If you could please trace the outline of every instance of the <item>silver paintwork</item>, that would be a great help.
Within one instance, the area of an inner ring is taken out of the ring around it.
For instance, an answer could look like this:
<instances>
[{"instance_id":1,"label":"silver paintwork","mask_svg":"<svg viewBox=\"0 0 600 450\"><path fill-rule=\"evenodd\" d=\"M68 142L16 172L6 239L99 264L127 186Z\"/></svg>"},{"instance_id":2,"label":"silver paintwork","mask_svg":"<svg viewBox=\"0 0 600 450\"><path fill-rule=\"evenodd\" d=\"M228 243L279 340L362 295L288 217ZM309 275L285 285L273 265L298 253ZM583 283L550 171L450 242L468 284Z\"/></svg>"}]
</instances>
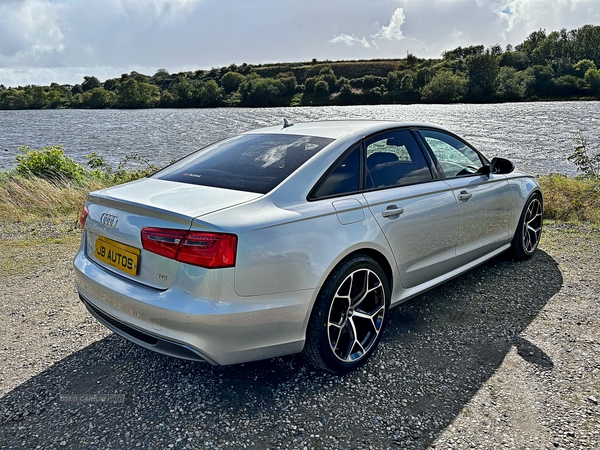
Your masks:
<instances>
[{"instance_id":1,"label":"silver paintwork","mask_svg":"<svg viewBox=\"0 0 600 450\"><path fill-rule=\"evenodd\" d=\"M113 319L169 343L179 344L212 364L230 364L284 355L302 351L309 317L320 288L334 268L346 257L357 252L366 252L377 260L389 279L392 307L476 266L509 248L526 201L540 187L532 176L517 171L507 175L475 176L372 191L307 202L308 194L317 181L347 148L361 139L391 127L418 127L422 124L403 124L380 121L341 121L300 124L285 128L279 126L250 132L308 134L336 139L266 195L184 184L149 178L88 194L89 213L79 250L74 261L76 286L81 296L94 307ZM236 267L210 270L170 260L141 249L139 274L134 277L120 272L95 259L93 250L97 236L102 235L135 248L141 248L140 231L143 226L151 226L235 233L239 236ZM107 322L103 322L110 328L142 346L166 353L184 357L133 338ZM100 221L103 213L118 216L118 227L108 228Z\"/></svg>"}]
</instances>

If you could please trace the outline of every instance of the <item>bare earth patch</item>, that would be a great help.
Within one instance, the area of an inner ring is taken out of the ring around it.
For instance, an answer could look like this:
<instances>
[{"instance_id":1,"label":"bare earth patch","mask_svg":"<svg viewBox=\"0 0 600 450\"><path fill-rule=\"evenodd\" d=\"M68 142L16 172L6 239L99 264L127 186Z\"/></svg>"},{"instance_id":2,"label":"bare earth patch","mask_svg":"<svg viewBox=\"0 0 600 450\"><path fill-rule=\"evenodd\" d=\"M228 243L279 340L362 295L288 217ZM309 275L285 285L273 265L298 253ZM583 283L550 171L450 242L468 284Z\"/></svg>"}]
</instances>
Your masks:
<instances>
[{"instance_id":1,"label":"bare earth patch","mask_svg":"<svg viewBox=\"0 0 600 450\"><path fill-rule=\"evenodd\" d=\"M0 226L0 271L3 280L0 295L0 448L281 448L431 448L600 449L600 232L587 227L547 226L540 251L529 261L517 262L504 255L391 311L391 321L379 349L365 368L341 378L317 371L296 356L227 367L216 367L164 357L138 347L112 334L89 316L74 290L71 263L80 235L68 224L29 226L11 224Z\"/></svg>"}]
</instances>

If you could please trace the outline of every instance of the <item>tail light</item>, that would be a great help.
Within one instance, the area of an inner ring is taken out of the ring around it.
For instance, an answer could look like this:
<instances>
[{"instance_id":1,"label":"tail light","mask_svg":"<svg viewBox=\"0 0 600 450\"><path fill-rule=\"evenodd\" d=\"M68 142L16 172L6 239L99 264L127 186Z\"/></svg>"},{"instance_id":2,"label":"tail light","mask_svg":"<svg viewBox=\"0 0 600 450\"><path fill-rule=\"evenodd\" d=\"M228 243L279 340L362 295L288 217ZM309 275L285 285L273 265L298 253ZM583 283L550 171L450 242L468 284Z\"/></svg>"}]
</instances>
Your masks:
<instances>
[{"instance_id":1,"label":"tail light","mask_svg":"<svg viewBox=\"0 0 600 450\"><path fill-rule=\"evenodd\" d=\"M234 267L237 248L237 236L233 234L219 233L213 233L148 227L141 230L142 245L145 250L182 262L207 268L217 268Z\"/></svg>"},{"instance_id":2,"label":"tail light","mask_svg":"<svg viewBox=\"0 0 600 450\"><path fill-rule=\"evenodd\" d=\"M84 229L85 223L89 214L89 211L86 205L84 205L80 213L79 220L79 224L82 229L83 227Z\"/></svg>"}]
</instances>

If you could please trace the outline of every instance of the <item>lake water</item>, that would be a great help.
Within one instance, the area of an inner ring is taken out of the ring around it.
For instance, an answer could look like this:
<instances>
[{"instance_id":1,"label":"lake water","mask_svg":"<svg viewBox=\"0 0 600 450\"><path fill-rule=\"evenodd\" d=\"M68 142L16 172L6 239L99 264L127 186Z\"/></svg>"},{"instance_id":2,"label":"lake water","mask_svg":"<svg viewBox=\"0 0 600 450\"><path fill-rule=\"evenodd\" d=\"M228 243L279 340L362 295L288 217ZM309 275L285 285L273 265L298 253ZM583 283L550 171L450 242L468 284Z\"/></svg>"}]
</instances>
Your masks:
<instances>
[{"instance_id":1,"label":"lake water","mask_svg":"<svg viewBox=\"0 0 600 450\"><path fill-rule=\"evenodd\" d=\"M595 146L600 140L600 102L540 102L475 105L469 104L443 105L399 105L266 108L262 109L248 108L116 110L56 110L0 111L0 170L14 167L18 146L38 148L48 145L65 144L65 153L79 162L84 162L86 153L96 152L115 166L128 154L137 153L158 166L162 166L212 142L254 128L282 123L284 117L293 122L315 120L357 118L423 122L439 124L461 135L490 158L496 156L509 158L520 168L535 174L558 172L572 175L576 173L575 167L566 160L573 150L573 135L580 130Z\"/></svg>"}]
</instances>

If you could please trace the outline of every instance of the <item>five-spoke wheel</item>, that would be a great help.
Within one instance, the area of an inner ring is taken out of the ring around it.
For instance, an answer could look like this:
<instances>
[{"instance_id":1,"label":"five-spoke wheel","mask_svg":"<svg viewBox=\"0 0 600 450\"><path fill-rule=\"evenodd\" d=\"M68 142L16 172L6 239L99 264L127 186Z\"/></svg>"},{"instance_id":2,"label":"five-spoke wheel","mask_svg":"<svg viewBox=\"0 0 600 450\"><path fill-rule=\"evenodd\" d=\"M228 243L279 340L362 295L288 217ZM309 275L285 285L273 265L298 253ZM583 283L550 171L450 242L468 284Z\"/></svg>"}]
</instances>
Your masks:
<instances>
[{"instance_id":1,"label":"five-spoke wheel","mask_svg":"<svg viewBox=\"0 0 600 450\"><path fill-rule=\"evenodd\" d=\"M379 265L372 259L364 255L356 255L344 261L334 270L321 290L311 316L304 353L309 360L318 366L335 373L345 373L361 365L375 349L380 339L385 325L386 313L389 303L389 291L387 279Z\"/></svg>"},{"instance_id":2,"label":"five-spoke wheel","mask_svg":"<svg viewBox=\"0 0 600 450\"><path fill-rule=\"evenodd\" d=\"M539 194L534 194L527 202L521 216L517 230L513 239L512 246L514 255L520 259L524 259L533 255L539 244L541 237L543 221L543 205Z\"/></svg>"}]
</instances>

